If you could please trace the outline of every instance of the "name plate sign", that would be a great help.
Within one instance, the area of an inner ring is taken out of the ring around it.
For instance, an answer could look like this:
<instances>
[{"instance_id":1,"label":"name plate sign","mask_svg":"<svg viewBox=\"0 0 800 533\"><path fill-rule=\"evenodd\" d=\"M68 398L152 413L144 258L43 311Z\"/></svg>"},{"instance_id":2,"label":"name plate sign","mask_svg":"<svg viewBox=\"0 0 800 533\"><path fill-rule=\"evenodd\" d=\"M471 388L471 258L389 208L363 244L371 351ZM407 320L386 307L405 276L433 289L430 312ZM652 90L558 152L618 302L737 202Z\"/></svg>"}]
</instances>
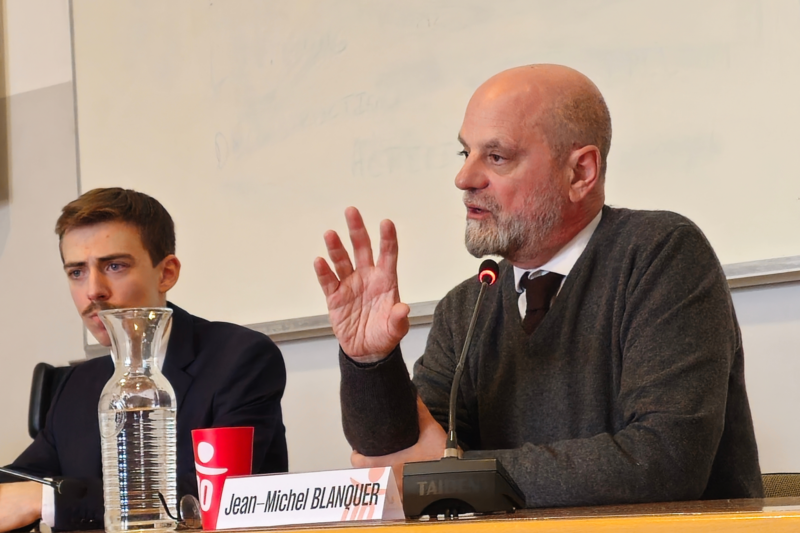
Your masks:
<instances>
[{"instance_id":1,"label":"name plate sign","mask_svg":"<svg viewBox=\"0 0 800 533\"><path fill-rule=\"evenodd\" d=\"M404 515L397 485L391 467L290 474L229 477L225 481L216 525L217 529L248 528L313 523L349 521L403 519Z\"/></svg>"}]
</instances>

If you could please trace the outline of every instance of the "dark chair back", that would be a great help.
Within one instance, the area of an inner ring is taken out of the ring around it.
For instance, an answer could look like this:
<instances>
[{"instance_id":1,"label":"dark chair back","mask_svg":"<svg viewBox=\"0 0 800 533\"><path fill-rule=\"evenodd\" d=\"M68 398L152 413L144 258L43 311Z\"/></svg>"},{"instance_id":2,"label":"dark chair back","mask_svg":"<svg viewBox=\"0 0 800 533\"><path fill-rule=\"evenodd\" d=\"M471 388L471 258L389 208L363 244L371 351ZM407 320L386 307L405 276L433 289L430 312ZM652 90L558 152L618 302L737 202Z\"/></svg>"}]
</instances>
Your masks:
<instances>
[{"instance_id":1,"label":"dark chair back","mask_svg":"<svg viewBox=\"0 0 800 533\"><path fill-rule=\"evenodd\" d=\"M28 431L31 438L35 438L44 426L47 413L57 390L59 386L66 376L70 368L69 366L59 367L55 367L46 363L38 363L34 368L30 395L28 425Z\"/></svg>"},{"instance_id":2,"label":"dark chair back","mask_svg":"<svg viewBox=\"0 0 800 533\"><path fill-rule=\"evenodd\" d=\"M765 498L790 497L800 497L800 473L770 473L768 474L762 474L762 481L764 489Z\"/></svg>"}]
</instances>

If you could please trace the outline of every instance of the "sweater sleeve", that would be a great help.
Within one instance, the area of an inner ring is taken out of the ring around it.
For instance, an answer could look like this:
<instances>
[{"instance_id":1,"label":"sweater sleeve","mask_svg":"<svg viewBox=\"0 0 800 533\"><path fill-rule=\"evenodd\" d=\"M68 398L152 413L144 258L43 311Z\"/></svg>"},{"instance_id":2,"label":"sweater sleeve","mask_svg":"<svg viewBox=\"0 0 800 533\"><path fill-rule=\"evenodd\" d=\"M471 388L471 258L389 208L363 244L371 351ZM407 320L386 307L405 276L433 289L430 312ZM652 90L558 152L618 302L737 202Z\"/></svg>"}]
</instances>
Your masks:
<instances>
[{"instance_id":1,"label":"sweater sleeve","mask_svg":"<svg viewBox=\"0 0 800 533\"><path fill-rule=\"evenodd\" d=\"M351 359L340 349L339 358L341 373L341 386L340 393L344 435L353 449L364 455L371 456L385 455L410 447L418 441L419 433L416 400L417 393L410 379L399 346L384 359L376 363L361 364Z\"/></svg>"},{"instance_id":2,"label":"sweater sleeve","mask_svg":"<svg viewBox=\"0 0 800 533\"><path fill-rule=\"evenodd\" d=\"M627 281L619 338L622 357L620 384L615 409L625 421L621 431L537 445L527 443L516 449L470 451L467 457L497 457L524 491L529 507L585 505L699 499L704 495L725 424L728 386L735 355L742 352L725 277L707 241L695 227L688 224L677 228L638 258ZM751 497L759 496L760 488L751 488Z\"/></svg>"},{"instance_id":3,"label":"sweater sleeve","mask_svg":"<svg viewBox=\"0 0 800 533\"><path fill-rule=\"evenodd\" d=\"M341 401L344 434L355 451L368 456L378 456L396 452L414 445L419 437L416 395L421 397L434 418L444 428L448 428L449 398L457 360L456 341L449 325L450 319L466 325L471 308L465 311L460 301L452 301L449 294L436 307L424 354L414 365L414 382L410 379L399 345L384 359L376 363L359 363L349 358L340 348L339 355L341 374ZM458 401L457 424L460 443L465 449L478 439L476 423L472 422L463 401ZM461 380L462 389L469 386L468 380ZM468 301L475 300L469 295Z\"/></svg>"}]
</instances>

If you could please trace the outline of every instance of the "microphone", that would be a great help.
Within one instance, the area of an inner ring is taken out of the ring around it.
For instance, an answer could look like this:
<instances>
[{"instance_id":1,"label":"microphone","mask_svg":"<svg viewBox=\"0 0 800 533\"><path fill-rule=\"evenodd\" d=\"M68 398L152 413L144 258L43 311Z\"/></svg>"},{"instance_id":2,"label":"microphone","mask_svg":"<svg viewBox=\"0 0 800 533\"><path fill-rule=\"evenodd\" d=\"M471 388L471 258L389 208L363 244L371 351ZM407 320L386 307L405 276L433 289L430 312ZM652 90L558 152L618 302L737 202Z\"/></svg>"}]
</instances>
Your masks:
<instances>
[{"instance_id":1,"label":"microphone","mask_svg":"<svg viewBox=\"0 0 800 533\"><path fill-rule=\"evenodd\" d=\"M458 450L458 443L456 435L456 408L458 388L463 371L466 358L473 334L478 314L486 289L497 280L499 269L498 263L491 259L484 260L479 269L478 278L481 284L480 291L473 312L467 332L465 341L456 368L450 393L448 427L448 437L443 457L459 457Z\"/></svg>"},{"instance_id":2,"label":"microphone","mask_svg":"<svg viewBox=\"0 0 800 533\"><path fill-rule=\"evenodd\" d=\"M525 498L522 492L497 459L460 459L456 431L456 409L458 388L483 297L488 287L497 281L499 268L495 261L488 259L481 264L478 277L481 286L467 332L463 348L457 363L450 394L448 425L448 436L443 458L439 460L404 464L403 474L404 512L409 518L427 515L433 518L442 515L446 518L452 518L462 514L479 513L511 512L525 506Z\"/></svg>"},{"instance_id":3,"label":"microphone","mask_svg":"<svg viewBox=\"0 0 800 533\"><path fill-rule=\"evenodd\" d=\"M58 494L69 497L76 498L81 498L86 495L88 489L85 483L77 479L63 478L55 480L48 480L25 473L12 470L4 467L0 467L0 473L4 473L9 475L15 477L38 483L52 487Z\"/></svg>"},{"instance_id":4,"label":"microphone","mask_svg":"<svg viewBox=\"0 0 800 533\"><path fill-rule=\"evenodd\" d=\"M488 259L480 264L478 279L483 284L493 285L496 281L499 274L499 265L494 260Z\"/></svg>"}]
</instances>

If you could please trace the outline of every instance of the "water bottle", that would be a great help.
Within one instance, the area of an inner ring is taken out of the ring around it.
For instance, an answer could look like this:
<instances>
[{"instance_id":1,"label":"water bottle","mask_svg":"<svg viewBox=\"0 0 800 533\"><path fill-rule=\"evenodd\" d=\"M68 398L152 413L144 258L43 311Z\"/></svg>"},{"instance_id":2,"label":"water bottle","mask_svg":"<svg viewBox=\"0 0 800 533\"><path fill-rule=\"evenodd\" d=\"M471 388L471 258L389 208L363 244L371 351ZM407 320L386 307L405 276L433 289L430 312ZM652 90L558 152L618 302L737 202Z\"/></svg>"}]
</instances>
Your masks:
<instances>
[{"instance_id":1,"label":"water bottle","mask_svg":"<svg viewBox=\"0 0 800 533\"><path fill-rule=\"evenodd\" d=\"M176 419L177 403L173 388L160 371L157 356L163 334L172 312L169 308L131 308L107 310L98 313L110 336L115 367L115 373L103 389L98 407L101 438L105 513L104 517L105 531L109 533L145 530L152 531L176 529L177 522L169 516L159 497L160 492L173 514L176 507Z\"/></svg>"}]
</instances>

